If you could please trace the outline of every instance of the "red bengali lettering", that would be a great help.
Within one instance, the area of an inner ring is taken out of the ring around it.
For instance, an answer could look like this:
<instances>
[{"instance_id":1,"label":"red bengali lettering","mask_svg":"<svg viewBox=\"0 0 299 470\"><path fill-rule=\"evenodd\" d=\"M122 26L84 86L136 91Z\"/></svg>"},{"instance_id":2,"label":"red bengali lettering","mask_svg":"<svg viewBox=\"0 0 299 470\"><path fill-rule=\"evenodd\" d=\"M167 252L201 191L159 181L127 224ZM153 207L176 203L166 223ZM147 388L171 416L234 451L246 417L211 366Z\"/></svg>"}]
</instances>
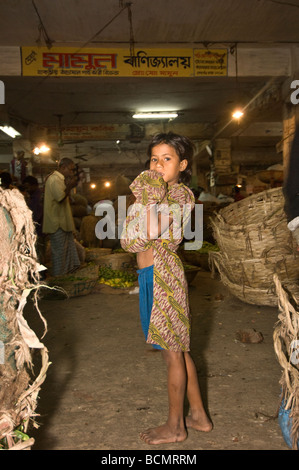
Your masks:
<instances>
[{"instance_id":1,"label":"red bengali lettering","mask_svg":"<svg viewBox=\"0 0 299 470\"><path fill-rule=\"evenodd\" d=\"M78 68L88 70L93 70L107 68L110 64L110 68L116 68L117 64L117 54L113 53L106 54L104 53L70 53L46 52L42 54L42 58L43 67L50 69L55 68L53 67L64 69L74 68Z\"/></svg>"}]
</instances>

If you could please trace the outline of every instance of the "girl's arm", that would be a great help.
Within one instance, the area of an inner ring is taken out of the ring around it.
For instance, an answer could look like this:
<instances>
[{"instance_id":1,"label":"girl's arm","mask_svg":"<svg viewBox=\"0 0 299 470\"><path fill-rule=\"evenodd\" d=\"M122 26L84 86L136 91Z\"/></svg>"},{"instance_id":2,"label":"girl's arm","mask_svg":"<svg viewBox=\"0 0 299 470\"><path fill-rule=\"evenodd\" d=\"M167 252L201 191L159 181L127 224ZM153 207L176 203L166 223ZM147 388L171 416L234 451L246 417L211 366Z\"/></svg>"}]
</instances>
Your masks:
<instances>
[{"instance_id":1,"label":"girl's arm","mask_svg":"<svg viewBox=\"0 0 299 470\"><path fill-rule=\"evenodd\" d=\"M157 204L161 202L166 196L167 186L160 174L155 171L148 170L141 173L134 181L130 187L136 199L126 219L123 232L121 238L121 245L124 250L134 252L146 251L150 247L152 239L156 238L155 233L158 237L168 226L168 222L161 215L157 213Z\"/></svg>"},{"instance_id":2,"label":"girl's arm","mask_svg":"<svg viewBox=\"0 0 299 470\"><path fill-rule=\"evenodd\" d=\"M173 221L172 217L168 214L164 214L163 212L159 211L159 207L155 204L152 204L148 209L146 213L146 217L147 239L151 240L159 238L163 238L163 234L165 234L165 232L169 233L169 229Z\"/></svg>"}]
</instances>

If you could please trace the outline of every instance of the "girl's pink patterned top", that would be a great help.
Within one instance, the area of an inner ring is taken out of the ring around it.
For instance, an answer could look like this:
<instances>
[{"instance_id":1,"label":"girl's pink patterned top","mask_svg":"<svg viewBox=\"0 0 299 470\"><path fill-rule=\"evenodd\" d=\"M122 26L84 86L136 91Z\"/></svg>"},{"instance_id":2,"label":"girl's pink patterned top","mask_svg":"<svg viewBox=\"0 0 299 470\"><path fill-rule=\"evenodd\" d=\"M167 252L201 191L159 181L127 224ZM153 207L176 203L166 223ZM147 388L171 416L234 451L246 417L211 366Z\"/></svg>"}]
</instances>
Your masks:
<instances>
[{"instance_id":1,"label":"girl's pink patterned top","mask_svg":"<svg viewBox=\"0 0 299 470\"><path fill-rule=\"evenodd\" d=\"M170 228L168 237L148 240L142 232L135 238L130 236L130 227L134 226L137 234L141 223L140 214L152 204L157 204L162 210L174 208L176 221L180 212L182 222L184 212L184 221L187 222L186 212L190 214L194 206L194 197L192 192L188 187L181 183L174 184L168 188L161 175L154 170L148 170L141 173L133 182L130 187L136 199L126 219L121 240L121 245L124 250L132 252L138 252L153 248L154 268L154 281L153 304L147 342L153 344L158 344L164 349L175 351L190 351L190 316L188 296L188 287L182 262L176 251L183 238L183 227L180 234Z\"/></svg>"}]
</instances>

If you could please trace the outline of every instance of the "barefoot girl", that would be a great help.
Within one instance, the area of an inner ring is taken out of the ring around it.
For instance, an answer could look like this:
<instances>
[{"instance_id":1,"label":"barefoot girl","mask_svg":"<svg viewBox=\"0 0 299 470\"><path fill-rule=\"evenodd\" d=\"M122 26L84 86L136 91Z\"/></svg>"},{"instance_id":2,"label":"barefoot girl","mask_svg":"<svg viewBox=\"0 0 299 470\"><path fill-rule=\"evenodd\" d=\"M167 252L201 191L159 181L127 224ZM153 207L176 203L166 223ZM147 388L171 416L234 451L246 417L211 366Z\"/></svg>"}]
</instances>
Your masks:
<instances>
[{"instance_id":1,"label":"barefoot girl","mask_svg":"<svg viewBox=\"0 0 299 470\"><path fill-rule=\"evenodd\" d=\"M127 217L125 230L122 235L121 244L125 250L137 253L140 293L140 314L142 326L147 342L160 349L167 366L169 409L168 418L165 424L142 432L140 436L147 444L158 444L184 441L187 436L186 426L203 431L210 431L212 427L203 406L195 365L189 353L190 347L190 318L188 298L188 288L182 263L176 252L181 241L183 233L176 240L174 226L174 216L164 208L178 207L180 216L184 208L189 207L189 213L194 204L194 198L190 189L184 184L190 180L193 145L188 138L171 133L155 135L149 146L150 169L143 172L132 182L131 189L136 199L132 212ZM136 224L136 214L141 214L136 209L137 205L146 207L146 236L131 237L130 224ZM189 401L191 415L184 420L183 409L185 392Z\"/></svg>"}]
</instances>

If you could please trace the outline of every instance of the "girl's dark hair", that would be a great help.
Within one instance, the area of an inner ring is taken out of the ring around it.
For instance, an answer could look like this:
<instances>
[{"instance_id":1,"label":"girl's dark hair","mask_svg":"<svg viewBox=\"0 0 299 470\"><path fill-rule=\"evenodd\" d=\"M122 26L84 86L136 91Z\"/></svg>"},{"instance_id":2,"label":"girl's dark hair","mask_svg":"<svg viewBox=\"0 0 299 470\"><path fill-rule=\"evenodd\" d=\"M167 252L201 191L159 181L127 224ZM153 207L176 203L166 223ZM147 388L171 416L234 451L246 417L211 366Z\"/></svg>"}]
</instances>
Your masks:
<instances>
[{"instance_id":1,"label":"girl's dark hair","mask_svg":"<svg viewBox=\"0 0 299 470\"><path fill-rule=\"evenodd\" d=\"M188 164L185 170L180 174L179 183L189 184L191 180L192 168L192 162L194 151L194 146L190 139L184 136L179 135L172 132L162 133L154 135L148 147L147 152L148 157L151 158L152 150L154 147L160 144L166 144L172 146L175 150L180 159L180 161L187 160Z\"/></svg>"}]
</instances>

